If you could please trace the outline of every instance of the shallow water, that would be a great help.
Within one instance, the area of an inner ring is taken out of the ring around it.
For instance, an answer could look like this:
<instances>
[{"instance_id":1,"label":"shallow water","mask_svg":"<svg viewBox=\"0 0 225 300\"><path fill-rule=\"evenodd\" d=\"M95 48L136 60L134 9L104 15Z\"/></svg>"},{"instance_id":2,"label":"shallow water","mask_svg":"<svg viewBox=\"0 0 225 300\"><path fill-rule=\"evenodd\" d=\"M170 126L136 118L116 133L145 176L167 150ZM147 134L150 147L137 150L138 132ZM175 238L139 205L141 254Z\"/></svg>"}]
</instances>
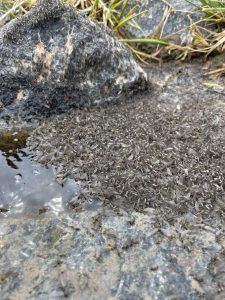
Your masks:
<instances>
[{"instance_id":1,"label":"shallow water","mask_svg":"<svg viewBox=\"0 0 225 300\"><path fill-rule=\"evenodd\" d=\"M47 167L33 161L32 159L32 155L27 148L24 148L26 141L18 139L18 134L12 133L7 133L7 139L0 134L1 139L0 142L0 217L21 216L38 216L44 213L51 213L58 214L65 210L68 202L79 194L79 186L75 181L68 179L62 186L57 182L54 173L53 167L49 166ZM10 134L13 139L9 139ZM21 135L24 137L29 135Z\"/></svg>"}]
</instances>

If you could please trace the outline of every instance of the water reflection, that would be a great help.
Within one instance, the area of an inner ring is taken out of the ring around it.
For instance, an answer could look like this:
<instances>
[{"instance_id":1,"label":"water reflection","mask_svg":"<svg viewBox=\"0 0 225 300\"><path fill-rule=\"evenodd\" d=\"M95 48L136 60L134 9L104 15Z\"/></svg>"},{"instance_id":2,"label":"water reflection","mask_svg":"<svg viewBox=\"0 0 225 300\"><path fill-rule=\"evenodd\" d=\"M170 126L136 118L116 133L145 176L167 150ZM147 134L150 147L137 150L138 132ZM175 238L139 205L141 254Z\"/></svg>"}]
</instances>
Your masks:
<instances>
[{"instance_id":1,"label":"water reflection","mask_svg":"<svg viewBox=\"0 0 225 300\"><path fill-rule=\"evenodd\" d=\"M68 179L63 186L56 181L52 167L46 167L32 161L32 154L27 151L24 147L23 149L12 149L5 151L0 150L0 217L6 217L18 215L39 215L46 212L57 214L64 210L67 203L79 193L79 185L72 180Z\"/></svg>"}]
</instances>

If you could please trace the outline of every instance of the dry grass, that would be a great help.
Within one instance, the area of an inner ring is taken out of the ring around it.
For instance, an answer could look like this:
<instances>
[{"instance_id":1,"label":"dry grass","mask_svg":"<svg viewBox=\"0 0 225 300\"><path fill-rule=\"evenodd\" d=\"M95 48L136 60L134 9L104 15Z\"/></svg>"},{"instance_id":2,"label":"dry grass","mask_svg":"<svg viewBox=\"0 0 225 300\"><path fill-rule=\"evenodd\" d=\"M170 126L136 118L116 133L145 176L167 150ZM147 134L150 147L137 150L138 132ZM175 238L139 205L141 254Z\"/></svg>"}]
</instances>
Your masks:
<instances>
[{"instance_id":1,"label":"dry grass","mask_svg":"<svg viewBox=\"0 0 225 300\"><path fill-rule=\"evenodd\" d=\"M138 12L136 5L128 9L129 0L64 0L65 3L72 5L76 8L86 12L87 15L97 20L113 30L119 39L120 39L132 50L134 54L140 61L145 62L153 59L158 61L162 57L162 53L166 53L181 60L195 56L202 55L207 56L212 53L220 53L224 51L225 47L225 0L199 0L199 5L195 6L204 16L197 22L193 22L190 18L190 28L192 35L192 41L189 45L183 46L170 42L162 38L162 30L158 32L158 35L153 38L147 38L131 39L126 31L127 25L131 26L138 27L138 17L145 13L144 11ZM2 0L2 4L3 10L1 11L0 24L8 19L16 17L27 12L32 6L36 4L37 0ZM164 12L162 20L159 25L159 28L163 28L165 23L172 11L167 7ZM150 54L141 49L143 44L150 44L156 45ZM216 24L217 30L210 30L204 27L206 23ZM192 2L188 0L186 2Z\"/></svg>"},{"instance_id":2,"label":"dry grass","mask_svg":"<svg viewBox=\"0 0 225 300\"><path fill-rule=\"evenodd\" d=\"M136 21L141 15L145 13L144 11L136 12L137 7L135 6L131 7L131 9L128 9L129 0L110 0L112 1L104 0L63 0L64 3L72 5L76 8L81 10L86 13L88 17L91 17L102 23L114 31L117 37L127 43L129 43L128 35L126 29L127 25L139 28L138 24ZM26 13L33 6L37 3L37 0L18 0L12 1L6 0L2 0L3 11L0 11L3 14L0 18L0 24L6 22L10 18L16 18L16 17ZM128 46L139 59L143 61L144 59L154 58L154 55L149 55L139 50L133 45ZM143 42L146 42L156 44L164 46L165 41L159 38L154 39L147 39Z\"/></svg>"}]
</instances>

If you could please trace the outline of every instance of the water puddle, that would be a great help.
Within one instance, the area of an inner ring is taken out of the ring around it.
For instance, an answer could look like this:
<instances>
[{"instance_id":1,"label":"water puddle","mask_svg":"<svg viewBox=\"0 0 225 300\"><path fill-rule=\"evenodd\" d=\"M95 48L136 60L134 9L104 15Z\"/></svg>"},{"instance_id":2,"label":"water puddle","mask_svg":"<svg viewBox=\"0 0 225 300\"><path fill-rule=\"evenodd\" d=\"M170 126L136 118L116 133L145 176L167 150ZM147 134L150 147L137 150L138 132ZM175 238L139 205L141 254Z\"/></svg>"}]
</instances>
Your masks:
<instances>
[{"instance_id":1,"label":"water puddle","mask_svg":"<svg viewBox=\"0 0 225 300\"><path fill-rule=\"evenodd\" d=\"M32 155L26 147L26 140L29 134L25 131L21 131L19 132L8 132L0 133L0 217L21 216L38 216L47 213L51 213L58 214L65 210L68 202L79 194L80 189L78 184L72 180L68 179L62 186L56 181L52 166L46 167L32 160Z\"/></svg>"}]
</instances>

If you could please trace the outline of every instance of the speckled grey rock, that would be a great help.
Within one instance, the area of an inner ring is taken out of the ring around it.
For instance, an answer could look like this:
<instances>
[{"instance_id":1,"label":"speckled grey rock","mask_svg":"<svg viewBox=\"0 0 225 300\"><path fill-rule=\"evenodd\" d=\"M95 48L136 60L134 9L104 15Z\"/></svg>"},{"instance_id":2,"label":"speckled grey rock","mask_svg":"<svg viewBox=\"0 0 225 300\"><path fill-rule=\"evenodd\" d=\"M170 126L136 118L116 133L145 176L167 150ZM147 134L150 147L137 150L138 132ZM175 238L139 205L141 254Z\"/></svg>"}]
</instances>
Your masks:
<instances>
[{"instance_id":1,"label":"speckled grey rock","mask_svg":"<svg viewBox=\"0 0 225 300\"><path fill-rule=\"evenodd\" d=\"M45 217L41 219L12 219L0 220L0 296L2 300L11 299L38 299L43 300L54 299L96 299L169 300L173 299L188 300L224 299L222 289L224 285L222 268L219 268L219 261L225 260L223 254L225 243L222 231L218 235L211 227L198 229L202 221L197 218L187 218L185 223L177 221L176 227L160 226L156 211L150 210L142 214L134 212L130 214L121 211L119 215L102 207L94 211L82 209L71 217L63 214L57 217Z\"/></svg>"},{"instance_id":2,"label":"speckled grey rock","mask_svg":"<svg viewBox=\"0 0 225 300\"><path fill-rule=\"evenodd\" d=\"M141 29L138 29L134 27L129 27L128 31L132 36L137 37L141 37L158 36L166 37L170 40L177 42L183 45L190 43L192 40L191 32L189 27L190 25L190 17L195 20L200 18L195 6L184 0L140 0L142 1L131 0L130 5L135 5L138 7L138 11L146 11L137 21ZM193 0L192 3L195 4L199 4L199 0Z\"/></svg>"},{"instance_id":3,"label":"speckled grey rock","mask_svg":"<svg viewBox=\"0 0 225 300\"><path fill-rule=\"evenodd\" d=\"M58 178L62 179L68 175L76 180L80 180L86 185L87 194L101 198L106 203L110 202L113 206L118 205L124 208L134 207L140 211L149 206L157 209L168 222L185 213L200 214L212 226L224 223L224 216L221 210L225 199L224 180L224 172L225 156L224 147L225 117L224 113L225 93L224 76L208 78L204 76L211 64L196 63L176 64L172 63L163 63L163 66L153 65L149 68L149 78L155 85L154 92L148 95L130 99L120 104L99 109L94 108L88 111L75 111L49 119L34 131L28 141L30 145L35 151L38 161L46 164L50 162L55 165ZM220 62L224 61L224 57L219 57ZM216 67L215 62L211 62L212 66Z\"/></svg>"},{"instance_id":4,"label":"speckled grey rock","mask_svg":"<svg viewBox=\"0 0 225 300\"><path fill-rule=\"evenodd\" d=\"M111 101L147 88L146 75L139 65L134 60L131 53L115 38L112 32L92 20L85 17L71 6L64 5L61 0L51 1L40 0L40 3L24 16L0 28L0 116L7 116L15 113L23 117L36 115L44 116L63 111L71 107L87 106L107 101Z\"/></svg>"},{"instance_id":5,"label":"speckled grey rock","mask_svg":"<svg viewBox=\"0 0 225 300\"><path fill-rule=\"evenodd\" d=\"M152 65L148 70L149 76L156 86L155 92L135 100L104 108L94 108L87 111L70 111L59 116L53 116L33 132L29 140L29 145L35 149L35 154L42 163L52 162L56 167L56 172L59 179L69 176L85 181L82 187L83 198L74 198L68 206L67 213L61 211L57 216L48 211L39 219L16 218L0 219L0 299L47 300L81 299L158 300L225 300L225 294L225 254L224 169L225 159L224 144L225 120L224 107L225 101L224 76L206 78L204 74L212 68L201 62L197 63ZM109 200L109 204L101 199L101 183ZM123 195L125 199L122 208L109 208L116 206ZM133 211L134 202L143 208L140 213ZM211 66L220 68L214 60ZM220 56L218 60L220 64L225 58Z\"/></svg>"},{"instance_id":6,"label":"speckled grey rock","mask_svg":"<svg viewBox=\"0 0 225 300\"><path fill-rule=\"evenodd\" d=\"M224 111L225 96L223 76L206 78L205 73L213 68L218 67L215 61L207 64L200 63L184 64L165 63L161 67L152 65L148 72L152 82L156 84L155 92L148 96L101 109L94 108L86 112L76 111L53 117L35 130L29 140L29 145L35 149L38 160L44 163L54 162L59 180L68 176L84 181L83 197L70 202L76 214L72 221L71 233L66 233L65 223L45 223L38 233L46 232L46 240L56 228L61 235L49 253L40 238L36 238L38 253L44 253L46 262L52 271L48 274L44 263L36 276L41 279L34 288L34 278L27 282L26 271L14 270L20 274L21 282L18 286L29 286L30 290L25 292L32 298L46 299L50 295L52 299L82 299L187 300L225 300L224 255L225 246L224 229L224 143L225 122ZM27 258L27 263L33 263L36 271L36 255L34 251L31 258ZM114 211L103 209L105 204L121 208ZM9 283L5 285L5 295L12 295ZM8 251L15 254L15 249L21 249L11 244ZM24 240L24 232L19 231L20 239ZM133 206L139 208L139 213L132 211ZM219 57L218 62L224 61L223 57ZM13 277L9 282L16 282Z\"/></svg>"}]
</instances>

